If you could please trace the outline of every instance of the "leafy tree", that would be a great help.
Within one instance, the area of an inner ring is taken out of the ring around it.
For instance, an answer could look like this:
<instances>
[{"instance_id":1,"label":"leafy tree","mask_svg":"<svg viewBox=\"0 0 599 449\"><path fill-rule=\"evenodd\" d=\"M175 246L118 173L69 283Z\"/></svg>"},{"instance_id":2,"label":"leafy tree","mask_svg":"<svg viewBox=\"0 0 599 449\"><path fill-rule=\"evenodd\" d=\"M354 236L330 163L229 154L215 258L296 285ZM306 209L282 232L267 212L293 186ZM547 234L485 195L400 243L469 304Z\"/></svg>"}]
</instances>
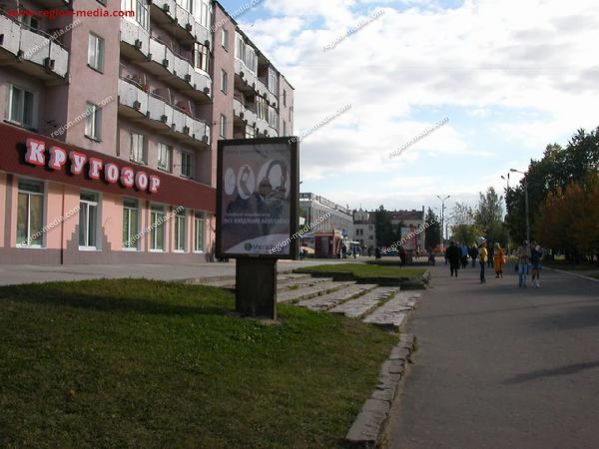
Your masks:
<instances>
[{"instance_id":1,"label":"leafy tree","mask_svg":"<svg viewBox=\"0 0 599 449\"><path fill-rule=\"evenodd\" d=\"M439 217L435 214L431 208L429 208L425 220L426 227L425 232L425 241L427 248L436 248L441 242L441 229Z\"/></svg>"},{"instance_id":2,"label":"leafy tree","mask_svg":"<svg viewBox=\"0 0 599 449\"><path fill-rule=\"evenodd\" d=\"M507 242L507 231L503 223L503 197L499 196L493 187L490 187L485 194L479 193L479 202L474 214L474 219L475 223L482 232L485 237L492 242L499 242L505 246Z\"/></svg>"}]
</instances>

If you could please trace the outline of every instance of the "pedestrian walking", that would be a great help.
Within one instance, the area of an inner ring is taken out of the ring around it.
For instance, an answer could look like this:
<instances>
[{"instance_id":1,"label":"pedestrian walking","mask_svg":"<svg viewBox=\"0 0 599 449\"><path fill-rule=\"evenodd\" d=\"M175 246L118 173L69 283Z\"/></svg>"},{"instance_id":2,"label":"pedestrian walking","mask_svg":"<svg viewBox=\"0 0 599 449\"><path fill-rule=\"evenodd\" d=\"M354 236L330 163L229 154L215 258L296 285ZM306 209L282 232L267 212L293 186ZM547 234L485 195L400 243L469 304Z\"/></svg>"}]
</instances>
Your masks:
<instances>
[{"instance_id":1,"label":"pedestrian walking","mask_svg":"<svg viewBox=\"0 0 599 449\"><path fill-rule=\"evenodd\" d=\"M434 266L435 266L436 262L435 258L435 254L433 248L431 247L428 252L428 264Z\"/></svg>"},{"instance_id":2,"label":"pedestrian walking","mask_svg":"<svg viewBox=\"0 0 599 449\"><path fill-rule=\"evenodd\" d=\"M540 278L541 262L543 255L543 251L541 247L537 243L533 241L531 247L531 256L532 278L532 283L534 287L539 288L540 286Z\"/></svg>"},{"instance_id":3,"label":"pedestrian walking","mask_svg":"<svg viewBox=\"0 0 599 449\"><path fill-rule=\"evenodd\" d=\"M445 256L449 263L451 276L458 277L458 273L460 262L460 252L457 246L454 241L451 241L449 246L446 250Z\"/></svg>"},{"instance_id":4,"label":"pedestrian walking","mask_svg":"<svg viewBox=\"0 0 599 449\"><path fill-rule=\"evenodd\" d=\"M519 248L517 252L517 270L519 277L519 288L527 288L527 284L529 271L529 265L531 257L531 253L529 243L527 240L524 240L522 244Z\"/></svg>"},{"instance_id":5,"label":"pedestrian walking","mask_svg":"<svg viewBox=\"0 0 599 449\"><path fill-rule=\"evenodd\" d=\"M480 280L481 284L486 283L485 270L488 259L488 255L487 244L486 240L483 239L481 242L478 250L480 259Z\"/></svg>"},{"instance_id":6,"label":"pedestrian walking","mask_svg":"<svg viewBox=\"0 0 599 449\"><path fill-rule=\"evenodd\" d=\"M460 246L461 267L464 269L467 267L468 261L468 255L469 251L468 246L464 243L463 242Z\"/></svg>"},{"instance_id":7,"label":"pedestrian walking","mask_svg":"<svg viewBox=\"0 0 599 449\"><path fill-rule=\"evenodd\" d=\"M505 263L505 254L498 241L494 246L494 251L493 255L494 261L494 265L496 273L496 278L503 278L503 267Z\"/></svg>"},{"instance_id":8,"label":"pedestrian walking","mask_svg":"<svg viewBox=\"0 0 599 449\"><path fill-rule=\"evenodd\" d=\"M491 242L489 242L488 249L488 255L487 260L488 258L487 267L489 268L493 268L494 264L494 253L495 245Z\"/></svg>"},{"instance_id":9,"label":"pedestrian walking","mask_svg":"<svg viewBox=\"0 0 599 449\"><path fill-rule=\"evenodd\" d=\"M479 252L476 246L474 244L470 249L470 254L469 254L472 260L472 268L475 268L476 264L476 260L478 257Z\"/></svg>"}]
</instances>

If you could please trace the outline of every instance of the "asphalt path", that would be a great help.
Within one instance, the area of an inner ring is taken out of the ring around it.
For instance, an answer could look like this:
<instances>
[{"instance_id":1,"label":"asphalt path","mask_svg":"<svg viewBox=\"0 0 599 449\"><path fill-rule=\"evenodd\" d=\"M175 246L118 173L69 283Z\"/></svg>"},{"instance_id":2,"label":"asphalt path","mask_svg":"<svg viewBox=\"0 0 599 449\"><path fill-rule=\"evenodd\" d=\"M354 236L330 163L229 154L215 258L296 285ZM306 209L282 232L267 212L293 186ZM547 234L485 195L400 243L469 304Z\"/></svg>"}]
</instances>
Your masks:
<instances>
[{"instance_id":1,"label":"asphalt path","mask_svg":"<svg viewBox=\"0 0 599 449\"><path fill-rule=\"evenodd\" d=\"M410 325L410 330L417 336L419 349L410 368L402 393L394 405L388 428L388 447L395 449L599 449L599 282L549 270L542 271L541 288L518 289L513 267L507 267L505 279L496 279L493 272L486 284L480 285L477 268L461 270L458 278L450 278L448 266L439 265L433 269L433 288L425 293Z\"/></svg>"}]
</instances>

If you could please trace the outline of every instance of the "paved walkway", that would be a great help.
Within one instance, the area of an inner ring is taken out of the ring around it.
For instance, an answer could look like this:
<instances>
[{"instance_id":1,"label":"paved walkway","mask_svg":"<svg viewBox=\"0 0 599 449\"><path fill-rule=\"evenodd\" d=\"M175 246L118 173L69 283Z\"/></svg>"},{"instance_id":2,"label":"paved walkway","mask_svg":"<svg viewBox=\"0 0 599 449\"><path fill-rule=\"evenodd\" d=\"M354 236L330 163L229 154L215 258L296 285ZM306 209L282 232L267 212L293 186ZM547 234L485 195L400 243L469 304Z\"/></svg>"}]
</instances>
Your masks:
<instances>
[{"instance_id":1,"label":"paved walkway","mask_svg":"<svg viewBox=\"0 0 599 449\"><path fill-rule=\"evenodd\" d=\"M35 282L68 281L108 278L144 278L160 280L175 280L227 276L235 275L235 264L233 260L228 263L210 263L161 265L157 264L107 265L73 265L53 266L7 265L0 264L0 285L9 285ZM344 263L356 261L352 259L341 260L337 259L325 259L315 260L311 259L302 261L292 261L282 260L278 262L278 271L286 271L305 266L333 263Z\"/></svg>"},{"instance_id":2,"label":"paved walkway","mask_svg":"<svg viewBox=\"0 0 599 449\"><path fill-rule=\"evenodd\" d=\"M418 338L418 348L402 394L395 405L389 427L389 448L397 449L599 449L599 283L545 270L542 274L542 288L521 290L516 287L517 281L510 268L505 279L499 280L489 277L487 285L478 284L478 270L466 268L457 280L449 277L449 268L442 265L433 270L433 288L422 297L410 328Z\"/></svg>"}]
</instances>

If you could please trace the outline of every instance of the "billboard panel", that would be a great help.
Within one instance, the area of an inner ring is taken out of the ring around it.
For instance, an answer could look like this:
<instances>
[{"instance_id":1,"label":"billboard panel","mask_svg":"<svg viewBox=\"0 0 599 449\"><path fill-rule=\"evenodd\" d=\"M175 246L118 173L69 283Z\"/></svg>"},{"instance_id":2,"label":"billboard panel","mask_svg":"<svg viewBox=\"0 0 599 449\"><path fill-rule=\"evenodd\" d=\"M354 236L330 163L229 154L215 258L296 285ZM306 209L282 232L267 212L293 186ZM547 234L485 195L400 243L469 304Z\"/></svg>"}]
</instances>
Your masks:
<instances>
[{"instance_id":1,"label":"billboard panel","mask_svg":"<svg viewBox=\"0 0 599 449\"><path fill-rule=\"evenodd\" d=\"M217 217L216 244L218 257L256 257L289 259L297 257L297 239L293 237L298 229L298 215L299 188L297 139L289 138L266 138L220 141L218 149L217 184Z\"/></svg>"}]
</instances>

